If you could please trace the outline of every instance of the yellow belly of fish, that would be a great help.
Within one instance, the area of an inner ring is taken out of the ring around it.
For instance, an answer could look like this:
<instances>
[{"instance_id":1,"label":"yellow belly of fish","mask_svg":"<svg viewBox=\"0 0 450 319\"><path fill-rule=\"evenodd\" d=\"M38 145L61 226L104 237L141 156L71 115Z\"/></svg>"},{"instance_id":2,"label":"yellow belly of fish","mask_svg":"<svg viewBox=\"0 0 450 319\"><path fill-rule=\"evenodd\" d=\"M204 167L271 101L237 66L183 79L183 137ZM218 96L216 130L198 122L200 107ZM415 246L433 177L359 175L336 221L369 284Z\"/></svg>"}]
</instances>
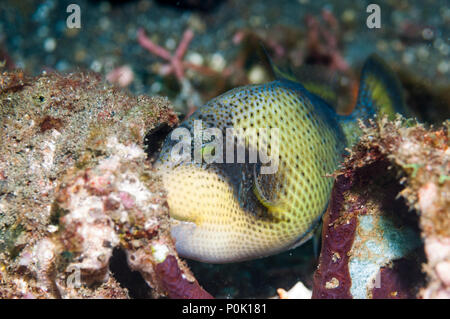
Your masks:
<instances>
[{"instance_id":1,"label":"yellow belly of fish","mask_svg":"<svg viewBox=\"0 0 450 319\"><path fill-rule=\"evenodd\" d=\"M270 219L258 217L255 213L244 210L235 195L235 190L219 169L212 167L208 168L187 164L163 171L163 181L168 194L168 203L173 221L172 233L176 239L176 246L179 253L185 257L206 262L217 263L234 262L266 256L283 251L307 239L327 205L333 181L327 174L333 172L337 164L336 131L318 115L314 113L314 106L306 101L300 101L294 93L284 90L274 90L272 99L261 100L262 109L246 114L233 119L234 128L260 127L262 122L267 127L280 128L280 169L284 176L282 192L276 197L283 203L283 209L270 212L274 218ZM236 106L233 96L221 98L221 103ZM203 113L214 112L213 108L205 108ZM246 103L255 103L250 98Z\"/></svg>"},{"instance_id":2,"label":"yellow belly of fish","mask_svg":"<svg viewBox=\"0 0 450 319\"><path fill-rule=\"evenodd\" d=\"M194 166L181 166L163 177L165 187L168 191L168 203L173 223L172 228L172 233L177 240L176 244L177 250L182 256L193 259L213 263L236 262L270 255L290 248L296 243L303 239L307 239L313 229L314 223L326 205L326 200L321 200L316 204L308 202L294 201L291 205L287 205L285 212L273 212L276 216L276 221L260 218L242 208L236 198L232 188L222 176L213 170L207 170ZM327 193L328 185L324 185Z\"/></svg>"}]
</instances>

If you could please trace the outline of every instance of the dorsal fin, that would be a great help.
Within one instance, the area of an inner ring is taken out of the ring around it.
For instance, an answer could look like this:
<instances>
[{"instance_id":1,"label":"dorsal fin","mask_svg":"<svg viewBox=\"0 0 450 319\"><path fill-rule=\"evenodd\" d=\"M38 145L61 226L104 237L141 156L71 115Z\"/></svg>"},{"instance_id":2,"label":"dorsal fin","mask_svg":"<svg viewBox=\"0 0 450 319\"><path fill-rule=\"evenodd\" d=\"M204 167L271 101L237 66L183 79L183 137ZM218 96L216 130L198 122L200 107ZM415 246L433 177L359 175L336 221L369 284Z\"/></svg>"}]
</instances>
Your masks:
<instances>
[{"instance_id":1,"label":"dorsal fin","mask_svg":"<svg viewBox=\"0 0 450 319\"><path fill-rule=\"evenodd\" d=\"M336 106L337 98L335 80L335 75L330 73L327 69L314 65L302 65L294 70L289 67L282 67L274 63L269 54L261 42L261 47L265 61L269 66L274 78L278 80L287 80L301 84L304 87L311 93L319 97L332 106Z\"/></svg>"},{"instance_id":2,"label":"dorsal fin","mask_svg":"<svg viewBox=\"0 0 450 319\"><path fill-rule=\"evenodd\" d=\"M317 65L302 65L301 67L297 68L293 71L294 77L310 92L319 97L325 101L336 110L338 103L338 80L337 82L338 74L335 72L333 72L323 66Z\"/></svg>"}]
</instances>

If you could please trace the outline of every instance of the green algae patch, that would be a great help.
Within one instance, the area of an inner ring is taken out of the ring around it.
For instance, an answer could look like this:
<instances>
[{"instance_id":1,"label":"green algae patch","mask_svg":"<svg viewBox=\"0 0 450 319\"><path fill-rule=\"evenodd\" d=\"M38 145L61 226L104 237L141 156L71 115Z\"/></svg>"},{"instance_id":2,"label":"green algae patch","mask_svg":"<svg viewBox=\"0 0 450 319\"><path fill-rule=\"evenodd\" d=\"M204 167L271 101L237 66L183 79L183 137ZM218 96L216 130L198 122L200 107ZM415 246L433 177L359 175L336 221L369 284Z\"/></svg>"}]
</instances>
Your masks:
<instances>
[{"instance_id":1,"label":"green algae patch","mask_svg":"<svg viewBox=\"0 0 450 319\"><path fill-rule=\"evenodd\" d=\"M0 251L6 251L10 258L14 259L18 255L20 251L23 247L23 244L18 243L18 238L24 232L24 227L20 224L15 224L7 228L8 229L4 233L0 233Z\"/></svg>"}]
</instances>

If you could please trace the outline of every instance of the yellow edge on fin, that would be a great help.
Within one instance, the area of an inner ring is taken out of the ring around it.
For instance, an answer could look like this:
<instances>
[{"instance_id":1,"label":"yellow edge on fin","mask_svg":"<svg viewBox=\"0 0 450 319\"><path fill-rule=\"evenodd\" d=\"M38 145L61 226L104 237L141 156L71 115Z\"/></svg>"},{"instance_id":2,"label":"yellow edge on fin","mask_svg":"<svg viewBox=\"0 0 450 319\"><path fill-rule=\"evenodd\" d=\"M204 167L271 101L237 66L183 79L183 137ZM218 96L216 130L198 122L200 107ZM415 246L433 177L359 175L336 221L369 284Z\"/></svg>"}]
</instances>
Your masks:
<instances>
[{"instance_id":1,"label":"yellow edge on fin","mask_svg":"<svg viewBox=\"0 0 450 319\"><path fill-rule=\"evenodd\" d=\"M256 177L256 165L254 168L254 183L252 188L253 192L261 204L268 209L269 212L274 213L281 213L286 212L286 208L284 204L280 201L274 203L265 198L259 186L259 184Z\"/></svg>"}]
</instances>

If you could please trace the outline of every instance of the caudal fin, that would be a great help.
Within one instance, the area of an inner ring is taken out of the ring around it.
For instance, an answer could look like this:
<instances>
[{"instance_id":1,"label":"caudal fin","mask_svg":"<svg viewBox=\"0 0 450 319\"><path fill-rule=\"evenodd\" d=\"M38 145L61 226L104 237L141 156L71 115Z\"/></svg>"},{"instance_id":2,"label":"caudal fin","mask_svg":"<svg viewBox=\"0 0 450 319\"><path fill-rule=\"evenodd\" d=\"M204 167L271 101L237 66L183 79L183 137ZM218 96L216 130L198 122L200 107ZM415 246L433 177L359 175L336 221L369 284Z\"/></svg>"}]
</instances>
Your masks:
<instances>
[{"instance_id":1,"label":"caudal fin","mask_svg":"<svg viewBox=\"0 0 450 319\"><path fill-rule=\"evenodd\" d=\"M391 119L395 118L396 112L406 116L410 115L405 106L402 88L400 83L396 76L393 72L381 58L374 54L367 59L363 67L361 75L359 91L356 105L351 115L347 116L341 117L341 124L350 146L356 143L362 133L358 124L358 119L365 121L376 116L381 116L386 115Z\"/></svg>"},{"instance_id":2,"label":"caudal fin","mask_svg":"<svg viewBox=\"0 0 450 319\"><path fill-rule=\"evenodd\" d=\"M397 113L407 116L408 114L404 101L403 92L400 82L393 72L381 58L374 54L366 60L361 73L360 85L357 102L354 111L354 116L363 119L371 118L376 114L379 116L386 115L390 118L393 119Z\"/></svg>"}]
</instances>

